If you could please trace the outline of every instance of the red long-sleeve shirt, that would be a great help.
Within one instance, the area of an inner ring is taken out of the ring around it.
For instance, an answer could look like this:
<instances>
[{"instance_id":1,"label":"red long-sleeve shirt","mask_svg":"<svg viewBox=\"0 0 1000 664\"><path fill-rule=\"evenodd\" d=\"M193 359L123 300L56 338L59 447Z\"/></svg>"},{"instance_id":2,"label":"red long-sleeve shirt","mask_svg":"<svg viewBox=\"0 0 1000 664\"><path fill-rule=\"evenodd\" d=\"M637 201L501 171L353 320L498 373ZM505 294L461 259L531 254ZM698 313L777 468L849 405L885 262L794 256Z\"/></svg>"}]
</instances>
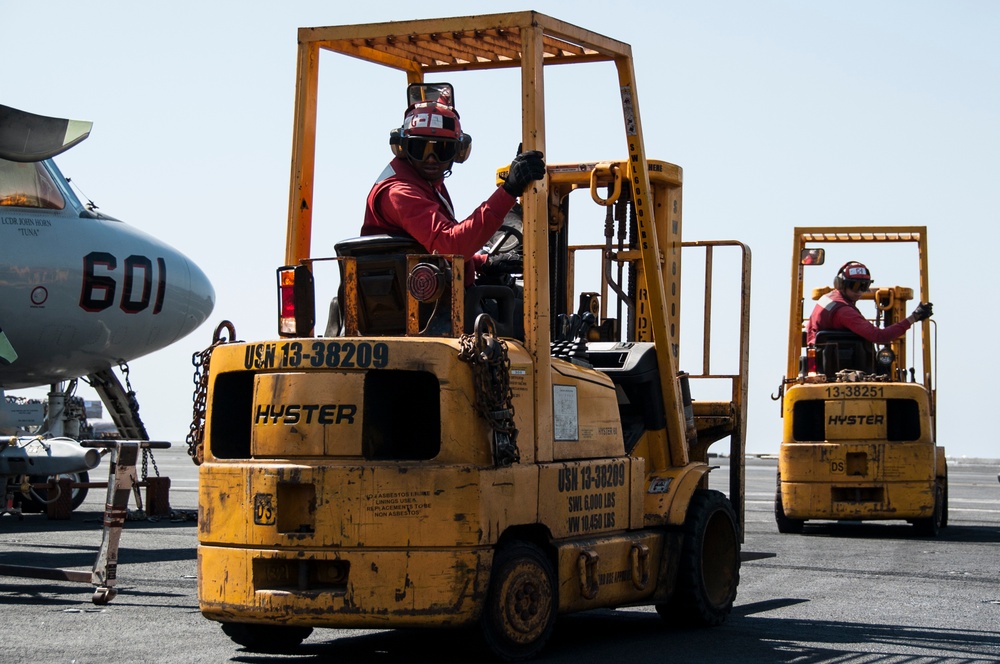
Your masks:
<instances>
[{"instance_id":1,"label":"red long-sleeve shirt","mask_svg":"<svg viewBox=\"0 0 1000 664\"><path fill-rule=\"evenodd\" d=\"M466 261L465 282L468 286L474 281L474 273L485 263L486 255L477 253L500 227L517 199L500 187L469 216L461 222L457 220L451 200L443 181L431 182L423 178L407 160L396 157L388 164L369 194L361 235L386 234L411 236L429 252L443 254L461 254Z\"/></svg>"},{"instance_id":2,"label":"red long-sleeve shirt","mask_svg":"<svg viewBox=\"0 0 1000 664\"><path fill-rule=\"evenodd\" d=\"M810 317L807 327L807 345L814 345L817 332L824 330L848 330L875 344L885 344L903 335L911 326L909 319L904 319L885 328L879 328L871 324L857 308L855 304L847 301L840 291L834 290L822 296L817 303Z\"/></svg>"}]
</instances>

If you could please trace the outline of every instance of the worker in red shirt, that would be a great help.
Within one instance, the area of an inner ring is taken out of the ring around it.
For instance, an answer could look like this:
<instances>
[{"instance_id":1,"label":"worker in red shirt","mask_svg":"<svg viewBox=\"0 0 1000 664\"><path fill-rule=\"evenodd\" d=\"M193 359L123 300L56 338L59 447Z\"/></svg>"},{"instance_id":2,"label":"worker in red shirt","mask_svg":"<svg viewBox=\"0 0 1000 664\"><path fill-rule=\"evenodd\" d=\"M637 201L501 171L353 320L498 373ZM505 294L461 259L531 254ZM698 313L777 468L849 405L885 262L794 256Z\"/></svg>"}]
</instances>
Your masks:
<instances>
[{"instance_id":1,"label":"worker in red shirt","mask_svg":"<svg viewBox=\"0 0 1000 664\"><path fill-rule=\"evenodd\" d=\"M476 273L501 272L518 272L522 267L520 254L502 254L489 257L480 251L502 224L506 215L529 184L544 177L545 165L541 151L520 152L512 162L505 182L465 219L459 222L444 182L454 163L464 163L471 150L471 136L462 132L458 114L454 108L452 86L446 83L436 84L411 84L408 89L409 104L401 128L390 133L390 145L395 156L379 177L369 194L361 235L385 234L412 237L430 253L462 255L466 262L465 285L472 285Z\"/></svg>"},{"instance_id":2,"label":"worker in red shirt","mask_svg":"<svg viewBox=\"0 0 1000 664\"><path fill-rule=\"evenodd\" d=\"M822 296L817 303L810 317L807 327L807 346L814 346L817 332L825 330L843 330L853 332L871 343L885 344L901 336L915 323L930 317L933 313L932 303L920 303L908 317L885 328L879 328L869 322L857 308L857 303L863 293L867 292L872 282L870 271L864 264L856 261L849 261L840 268L834 280L834 290Z\"/></svg>"}]
</instances>

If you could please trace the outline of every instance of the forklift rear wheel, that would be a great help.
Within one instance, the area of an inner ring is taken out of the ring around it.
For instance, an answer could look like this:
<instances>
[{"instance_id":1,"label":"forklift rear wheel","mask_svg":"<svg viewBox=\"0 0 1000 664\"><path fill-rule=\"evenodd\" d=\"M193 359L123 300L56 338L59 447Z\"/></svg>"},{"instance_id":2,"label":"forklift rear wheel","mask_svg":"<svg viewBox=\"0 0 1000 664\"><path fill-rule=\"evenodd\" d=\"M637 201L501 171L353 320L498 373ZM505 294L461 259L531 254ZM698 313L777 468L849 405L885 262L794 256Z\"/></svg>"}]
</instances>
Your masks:
<instances>
[{"instance_id":1,"label":"forklift rear wheel","mask_svg":"<svg viewBox=\"0 0 1000 664\"><path fill-rule=\"evenodd\" d=\"M715 626L724 623L732 608L739 582L740 562L740 546L736 514L728 498L720 492L712 490L697 490L693 497L687 513L676 592L669 603L656 605L657 612L666 620L699 626Z\"/></svg>"},{"instance_id":2,"label":"forklift rear wheel","mask_svg":"<svg viewBox=\"0 0 1000 664\"><path fill-rule=\"evenodd\" d=\"M286 653L294 651L312 632L314 628L297 626L235 623L222 623L222 630L233 641L252 651L270 653Z\"/></svg>"},{"instance_id":3,"label":"forklift rear wheel","mask_svg":"<svg viewBox=\"0 0 1000 664\"><path fill-rule=\"evenodd\" d=\"M532 658L542 649L553 631L558 604L555 575L552 563L538 546L527 542L515 542L498 550L494 557L489 590L481 619L481 628L485 642L494 655L505 661L515 661Z\"/></svg>"},{"instance_id":4,"label":"forklift rear wheel","mask_svg":"<svg viewBox=\"0 0 1000 664\"><path fill-rule=\"evenodd\" d=\"M940 524L941 528L947 527L948 523L948 482L947 477L944 477L942 481L943 485L942 514Z\"/></svg>"},{"instance_id":5,"label":"forklift rear wheel","mask_svg":"<svg viewBox=\"0 0 1000 664\"><path fill-rule=\"evenodd\" d=\"M794 519L787 517L784 511L781 493L780 475L777 480L777 486L775 498L774 509L775 519L779 533L786 534L798 534L803 532L804 525L805 521L800 519Z\"/></svg>"},{"instance_id":6,"label":"forklift rear wheel","mask_svg":"<svg viewBox=\"0 0 1000 664\"><path fill-rule=\"evenodd\" d=\"M939 484L935 492L935 501L933 514L930 518L916 519L912 521L916 534L925 537L937 537L942 526L946 524L945 518L945 490Z\"/></svg>"}]
</instances>

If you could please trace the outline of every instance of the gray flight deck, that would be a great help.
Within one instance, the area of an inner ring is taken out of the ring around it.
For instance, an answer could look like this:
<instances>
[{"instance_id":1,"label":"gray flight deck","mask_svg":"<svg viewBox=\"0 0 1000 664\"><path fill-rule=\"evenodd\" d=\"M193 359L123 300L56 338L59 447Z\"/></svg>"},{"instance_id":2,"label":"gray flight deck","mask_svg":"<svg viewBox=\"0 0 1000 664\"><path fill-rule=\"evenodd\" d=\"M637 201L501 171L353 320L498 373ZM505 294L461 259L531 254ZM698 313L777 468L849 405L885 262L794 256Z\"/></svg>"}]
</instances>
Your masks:
<instances>
[{"instance_id":1,"label":"gray flight deck","mask_svg":"<svg viewBox=\"0 0 1000 664\"><path fill-rule=\"evenodd\" d=\"M950 524L937 539L919 538L905 522L865 523L808 523L802 535L779 535L773 517L776 459L752 457L747 464L745 553L777 554L744 562L734 612L723 627L701 630L668 628L651 607L597 611L560 617L554 636L538 662L796 663L983 663L1000 661L1000 460L950 460ZM217 625L200 616L197 599L196 544L197 471L181 445L154 453L160 474L171 478L170 500L176 518L128 521L122 533L116 598L104 607L91 603L92 587L86 584L0 576L0 663L243 662L461 663L477 661L476 641L461 631L412 631L316 630L293 655L253 653L231 642ZM44 515L0 518L0 565L26 565L89 571L101 540L104 490L92 488L85 504L67 521L48 521ZM728 485L728 461L719 458L710 483L723 491ZM91 477L96 482L107 469L104 463Z\"/></svg>"}]
</instances>

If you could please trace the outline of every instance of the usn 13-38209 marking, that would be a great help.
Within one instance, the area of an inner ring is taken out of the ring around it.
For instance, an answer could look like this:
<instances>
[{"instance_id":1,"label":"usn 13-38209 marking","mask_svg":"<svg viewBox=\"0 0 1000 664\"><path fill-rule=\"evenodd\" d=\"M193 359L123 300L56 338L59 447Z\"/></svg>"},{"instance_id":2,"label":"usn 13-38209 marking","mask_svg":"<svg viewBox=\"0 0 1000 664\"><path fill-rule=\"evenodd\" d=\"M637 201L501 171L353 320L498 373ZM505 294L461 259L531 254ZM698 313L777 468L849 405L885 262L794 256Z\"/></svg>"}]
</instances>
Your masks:
<instances>
[{"instance_id":1,"label":"usn 13-38209 marking","mask_svg":"<svg viewBox=\"0 0 1000 664\"><path fill-rule=\"evenodd\" d=\"M284 343L271 342L246 345L244 364L246 369L265 369L311 367L318 368L385 368L389 361L389 347L384 343L323 341L316 340L310 343L297 341Z\"/></svg>"}]
</instances>

